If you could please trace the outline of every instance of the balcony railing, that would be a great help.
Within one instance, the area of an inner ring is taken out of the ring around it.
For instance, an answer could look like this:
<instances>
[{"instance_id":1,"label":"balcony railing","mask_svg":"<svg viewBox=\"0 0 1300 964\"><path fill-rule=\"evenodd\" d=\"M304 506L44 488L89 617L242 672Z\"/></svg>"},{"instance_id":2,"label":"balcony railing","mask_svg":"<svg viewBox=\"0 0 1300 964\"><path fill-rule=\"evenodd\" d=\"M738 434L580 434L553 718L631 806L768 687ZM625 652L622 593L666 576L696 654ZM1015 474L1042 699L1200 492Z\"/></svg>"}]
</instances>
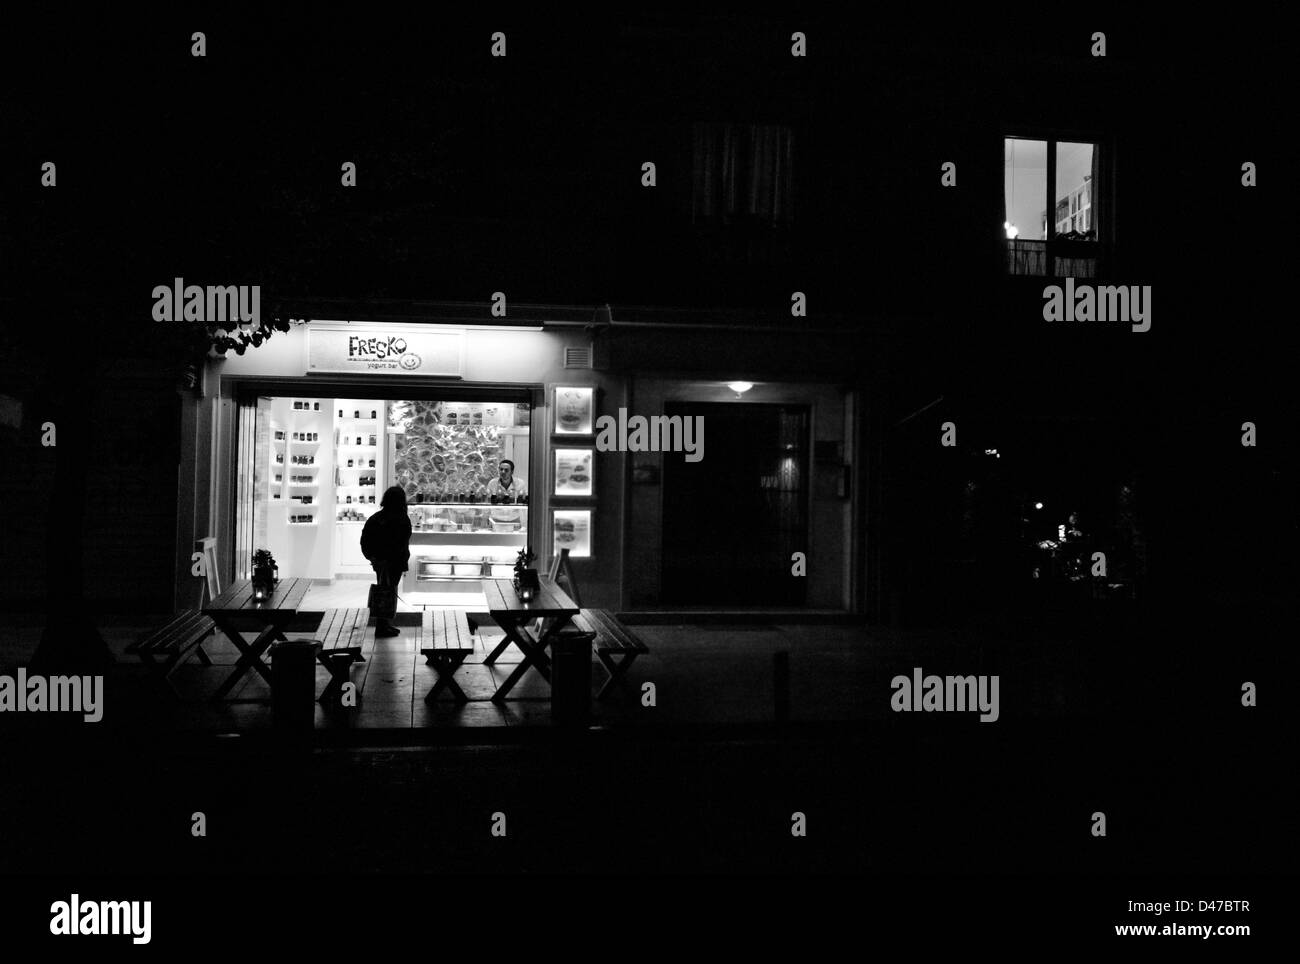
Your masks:
<instances>
[{"instance_id":1,"label":"balcony railing","mask_svg":"<svg viewBox=\"0 0 1300 964\"><path fill-rule=\"evenodd\" d=\"M1102 252L1096 242L1085 241L1008 239L1004 242L1006 246L1006 268L1009 275L1047 277L1049 262L1052 268L1050 277L1094 278L1098 276Z\"/></svg>"}]
</instances>

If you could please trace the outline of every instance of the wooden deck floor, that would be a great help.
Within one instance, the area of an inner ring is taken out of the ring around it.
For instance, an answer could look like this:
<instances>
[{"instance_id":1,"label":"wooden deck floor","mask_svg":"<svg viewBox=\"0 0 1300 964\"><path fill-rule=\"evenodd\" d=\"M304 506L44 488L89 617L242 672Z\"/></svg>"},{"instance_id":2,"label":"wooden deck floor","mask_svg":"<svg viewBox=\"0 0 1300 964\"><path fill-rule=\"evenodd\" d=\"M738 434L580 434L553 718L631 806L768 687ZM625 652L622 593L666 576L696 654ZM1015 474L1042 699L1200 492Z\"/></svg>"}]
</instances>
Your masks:
<instances>
[{"instance_id":1,"label":"wooden deck floor","mask_svg":"<svg viewBox=\"0 0 1300 964\"><path fill-rule=\"evenodd\" d=\"M550 685L531 669L512 692L508 707L499 707L489 699L522 658L513 645L491 666L482 661L502 638L501 630L488 626L476 639L476 649L454 676L472 702L459 708L444 692L432 707L423 699L438 677L419 652L423 645L419 626L402 626L398 637L376 639L369 633L362 654L364 661L352 665L349 679L357 688L358 705L345 712L329 712L317 706L317 727L348 726L388 728L418 726L454 717L462 724L507 726L511 722L550 720ZM183 700L204 704L238 659L238 650L222 636L205 644L214 664L206 668L193 661L180 669L173 678ZM265 715L269 721L270 687L258 674L248 673L233 690L227 703L236 716L249 720ZM316 668L317 693L324 689L330 675L319 664ZM290 638L312 639L311 633L288 633Z\"/></svg>"}]
</instances>

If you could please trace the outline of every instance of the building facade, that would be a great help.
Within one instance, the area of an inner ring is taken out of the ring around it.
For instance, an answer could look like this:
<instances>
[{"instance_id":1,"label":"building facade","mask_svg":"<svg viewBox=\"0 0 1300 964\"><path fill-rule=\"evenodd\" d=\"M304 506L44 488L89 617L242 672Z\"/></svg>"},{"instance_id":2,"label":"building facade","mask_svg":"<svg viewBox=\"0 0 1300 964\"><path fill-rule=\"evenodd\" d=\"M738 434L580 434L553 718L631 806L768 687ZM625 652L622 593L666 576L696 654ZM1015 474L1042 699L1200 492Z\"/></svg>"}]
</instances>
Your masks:
<instances>
[{"instance_id":1,"label":"building facade","mask_svg":"<svg viewBox=\"0 0 1300 964\"><path fill-rule=\"evenodd\" d=\"M186 393L178 507L178 599L195 590L185 564L196 540L214 536L224 579L244 574L252 550L271 547L284 575L311 577L322 585L353 580L363 590L371 572L355 546L361 523L390 484L404 485L415 527L407 588L424 600L428 592L475 592L479 574L507 574L518 549L531 546L543 572L565 544L585 603L622 610L715 607L863 612L861 562L855 555L855 529L861 528L865 396L844 352L832 361L781 373L763 357L784 342L808 342L808 336L776 331L761 336L762 352L747 351L745 330L659 327L653 321L621 328L615 308L613 321L600 328L539 316L506 327L434 321L310 321L244 355L210 359L195 392ZM527 505L496 506L488 487L508 457L527 493ZM375 344L399 347L422 371L375 359ZM686 349L694 360L683 368L675 356ZM644 350L646 337L669 349Z\"/></svg>"}]
</instances>

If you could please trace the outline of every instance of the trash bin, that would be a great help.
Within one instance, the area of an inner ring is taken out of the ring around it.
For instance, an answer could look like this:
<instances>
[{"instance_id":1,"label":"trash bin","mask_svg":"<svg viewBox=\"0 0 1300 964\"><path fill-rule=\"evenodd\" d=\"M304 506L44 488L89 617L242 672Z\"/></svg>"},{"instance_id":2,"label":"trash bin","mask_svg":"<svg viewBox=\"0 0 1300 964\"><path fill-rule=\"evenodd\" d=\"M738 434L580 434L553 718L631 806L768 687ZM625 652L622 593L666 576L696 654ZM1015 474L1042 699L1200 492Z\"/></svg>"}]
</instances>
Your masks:
<instances>
[{"instance_id":1,"label":"trash bin","mask_svg":"<svg viewBox=\"0 0 1300 964\"><path fill-rule=\"evenodd\" d=\"M273 721L276 729L297 732L309 732L314 729L316 676L315 671L315 656L321 647L320 642L305 640L292 640L275 643L270 648L272 664L272 699Z\"/></svg>"},{"instance_id":2,"label":"trash bin","mask_svg":"<svg viewBox=\"0 0 1300 964\"><path fill-rule=\"evenodd\" d=\"M559 725L586 727L590 717L591 675L591 646L595 633L570 633L560 635L553 644L552 677L552 710L553 722Z\"/></svg>"}]
</instances>

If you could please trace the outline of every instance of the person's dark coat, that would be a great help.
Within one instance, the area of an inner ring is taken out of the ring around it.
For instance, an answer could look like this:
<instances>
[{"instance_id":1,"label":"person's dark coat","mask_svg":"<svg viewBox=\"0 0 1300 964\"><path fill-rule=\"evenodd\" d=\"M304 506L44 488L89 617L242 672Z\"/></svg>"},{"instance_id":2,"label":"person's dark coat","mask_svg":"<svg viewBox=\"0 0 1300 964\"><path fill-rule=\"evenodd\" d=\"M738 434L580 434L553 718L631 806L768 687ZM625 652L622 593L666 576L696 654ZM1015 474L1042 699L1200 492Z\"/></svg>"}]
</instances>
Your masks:
<instances>
[{"instance_id":1,"label":"person's dark coat","mask_svg":"<svg viewBox=\"0 0 1300 964\"><path fill-rule=\"evenodd\" d=\"M402 571L407 571L410 556L409 545L412 528L409 518L404 510L384 508L371 515L363 527L360 543L362 554L373 563L383 563Z\"/></svg>"}]
</instances>

